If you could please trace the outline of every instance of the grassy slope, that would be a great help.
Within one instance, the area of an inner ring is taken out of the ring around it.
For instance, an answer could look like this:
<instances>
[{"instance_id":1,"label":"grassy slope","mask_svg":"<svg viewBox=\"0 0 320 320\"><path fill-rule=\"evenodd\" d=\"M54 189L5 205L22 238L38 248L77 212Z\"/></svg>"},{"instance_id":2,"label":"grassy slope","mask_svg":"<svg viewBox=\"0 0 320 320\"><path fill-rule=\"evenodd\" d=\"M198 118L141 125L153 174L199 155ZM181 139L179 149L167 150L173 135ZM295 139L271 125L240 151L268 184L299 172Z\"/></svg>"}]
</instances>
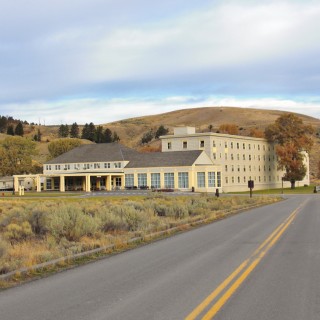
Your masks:
<instances>
[{"instance_id":1,"label":"grassy slope","mask_svg":"<svg viewBox=\"0 0 320 320\"><path fill-rule=\"evenodd\" d=\"M126 119L119 121L103 124L104 128L108 127L113 131L117 132L121 139L121 143L134 148L140 148L139 143L143 134L151 129L156 130L160 125L164 125L172 132L174 126L192 126L196 127L197 132L207 132L209 124L213 126L213 132L217 131L220 125L226 123L235 123L240 129L240 135L248 135L251 128L257 128L263 131L266 126L274 122L283 112L275 110L266 110L242 108L230 107L206 107L204 108L197 108L180 110L156 115ZM38 144L39 154L36 160L41 162L45 161L48 153L46 142L56 139L59 126L34 126L25 128L26 134L32 137L37 131L39 127L42 134L42 143ZM317 164L320 159L320 138L315 138L314 149L311 154L310 159L311 175L315 176L317 172ZM318 129L320 128L320 120L305 115L297 114L301 117L305 124L309 124ZM155 141L150 144L156 147L160 147L160 141ZM0 135L0 140L6 135Z\"/></svg>"}]
</instances>

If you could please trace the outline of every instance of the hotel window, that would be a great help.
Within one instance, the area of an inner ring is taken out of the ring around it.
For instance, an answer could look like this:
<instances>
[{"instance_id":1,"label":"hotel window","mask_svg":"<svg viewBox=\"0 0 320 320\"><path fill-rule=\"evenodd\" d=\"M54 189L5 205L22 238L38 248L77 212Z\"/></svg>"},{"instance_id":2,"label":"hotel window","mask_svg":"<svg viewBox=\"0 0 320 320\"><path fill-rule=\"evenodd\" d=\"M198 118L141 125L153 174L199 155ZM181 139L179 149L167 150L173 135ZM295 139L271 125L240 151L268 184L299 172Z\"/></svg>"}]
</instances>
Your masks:
<instances>
[{"instance_id":1,"label":"hotel window","mask_svg":"<svg viewBox=\"0 0 320 320\"><path fill-rule=\"evenodd\" d=\"M228 184L228 177L225 178L225 183Z\"/></svg>"},{"instance_id":2,"label":"hotel window","mask_svg":"<svg viewBox=\"0 0 320 320\"><path fill-rule=\"evenodd\" d=\"M216 153L213 153L213 159L216 160Z\"/></svg>"},{"instance_id":3,"label":"hotel window","mask_svg":"<svg viewBox=\"0 0 320 320\"><path fill-rule=\"evenodd\" d=\"M204 146L204 140L201 140L200 143L200 148L203 148Z\"/></svg>"},{"instance_id":4,"label":"hotel window","mask_svg":"<svg viewBox=\"0 0 320 320\"><path fill-rule=\"evenodd\" d=\"M233 173L234 171L234 165L232 165L231 170Z\"/></svg>"},{"instance_id":5,"label":"hotel window","mask_svg":"<svg viewBox=\"0 0 320 320\"><path fill-rule=\"evenodd\" d=\"M213 187L217 186L215 184L215 172L208 172L208 187Z\"/></svg>"},{"instance_id":6,"label":"hotel window","mask_svg":"<svg viewBox=\"0 0 320 320\"><path fill-rule=\"evenodd\" d=\"M100 164L98 163L94 163L94 169L100 169Z\"/></svg>"},{"instance_id":7,"label":"hotel window","mask_svg":"<svg viewBox=\"0 0 320 320\"><path fill-rule=\"evenodd\" d=\"M265 151L265 145L263 145L263 151Z\"/></svg>"},{"instance_id":8,"label":"hotel window","mask_svg":"<svg viewBox=\"0 0 320 320\"><path fill-rule=\"evenodd\" d=\"M240 160L240 156L241 155L237 154L237 160Z\"/></svg>"},{"instance_id":9,"label":"hotel window","mask_svg":"<svg viewBox=\"0 0 320 320\"><path fill-rule=\"evenodd\" d=\"M217 187L221 187L221 172L217 172Z\"/></svg>"},{"instance_id":10,"label":"hotel window","mask_svg":"<svg viewBox=\"0 0 320 320\"><path fill-rule=\"evenodd\" d=\"M216 147L216 144L214 140L213 141L213 147Z\"/></svg>"},{"instance_id":11,"label":"hotel window","mask_svg":"<svg viewBox=\"0 0 320 320\"><path fill-rule=\"evenodd\" d=\"M262 160L261 159L260 155L258 155L258 161Z\"/></svg>"},{"instance_id":12,"label":"hotel window","mask_svg":"<svg viewBox=\"0 0 320 320\"><path fill-rule=\"evenodd\" d=\"M243 143L243 149L245 149L245 143Z\"/></svg>"},{"instance_id":13,"label":"hotel window","mask_svg":"<svg viewBox=\"0 0 320 320\"><path fill-rule=\"evenodd\" d=\"M238 183L240 183L240 177L238 177Z\"/></svg>"},{"instance_id":14,"label":"hotel window","mask_svg":"<svg viewBox=\"0 0 320 320\"><path fill-rule=\"evenodd\" d=\"M246 172L246 166L244 166L243 169L244 172Z\"/></svg>"},{"instance_id":15,"label":"hotel window","mask_svg":"<svg viewBox=\"0 0 320 320\"><path fill-rule=\"evenodd\" d=\"M234 177L232 177L232 183L234 183Z\"/></svg>"},{"instance_id":16,"label":"hotel window","mask_svg":"<svg viewBox=\"0 0 320 320\"><path fill-rule=\"evenodd\" d=\"M237 143L237 149L239 149L239 143Z\"/></svg>"},{"instance_id":17,"label":"hotel window","mask_svg":"<svg viewBox=\"0 0 320 320\"><path fill-rule=\"evenodd\" d=\"M198 172L197 175L197 186L200 188L205 187L205 172Z\"/></svg>"},{"instance_id":18,"label":"hotel window","mask_svg":"<svg viewBox=\"0 0 320 320\"><path fill-rule=\"evenodd\" d=\"M52 180L50 179L46 179L46 188L47 190L51 190L52 188Z\"/></svg>"},{"instance_id":19,"label":"hotel window","mask_svg":"<svg viewBox=\"0 0 320 320\"><path fill-rule=\"evenodd\" d=\"M258 145L258 150L260 150L260 145Z\"/></svg>"},{"instance_id":20,"label":"hotel window","mask_svg":"<svg viewBox=\"0 0 320 320\"><path fill-rule=\"evenodd\" d=\"M234 160L234 156L235 155L231 154L231 160Z\"/></svg>"},{"instance_id":21,"label":"hotel window","mask_svg":"<svg viewBox=\"0 0 320 320\"><path fill-rule=\"evenodd\" d=\"M161 183L160 182L160 173L151 173L151 187L154 188L160 188Z\"/></svg>"},{"instance_id":22,"label":"hotel window","mask_svg":"<svg viewBox=\"0 0 320 320\"><path fill-rule=\"evenodd\" d=\"M179 172L178 175L178 187L181 188L188 188L189 186L189 176L188 172Z\"/></svg>"},{"instance_id":23,"label":"hotel window","mask_svg":"<svg viewBox=\"0 0 320 320\"><path fill-rule=\"evenodd\" d=\"M249 155L249 161L251 161L251 155Z\"/></svg>"},{"instance_id":24,"label":"hotel window","mask_svg":"<svg viewBox=\"0 0 320 320\"><path fill-rule=\"evenodd\" d=\"M229 147L228 146L226 141L225 144L225 148Z\"/></svg>"},{"instance_id":25,"label":"hotel window","mask_svg":"<svg viewBox=\"0 0 320 320\"><path fill-rule=\"evenodd\" d=\"M225 165L225 172L228 172L228 167L229 166Z\"/></svg>"},{"instance_id":26,"label":"hotel window","mask_svg":"<svg viewBox=\"0 0 320 320\"><path fill-rule=\"evenodd\" d=\"M174 188L174 173L164 173L164 180L165 188Z\"/></svg>"},{"instance_id":27,"label":"hotel window","mask_svg":"<svg viewBox=\"0 0 320 320\"><path fill-rule=\"evenodd\" d=\"M167 144L167 149L170 150L172 149L172 144L173 143L169 142Z\"/></svg>"},{"instance_id":28,"label":"hotel window","mask_svg":"<svg viewBox=\"0 0 320 320\"><path fill-rule=\"evenodd\" d=\"M228 160L228 155L229 154L225 153L225 160Z\"/></svg>"},{"instance_id":29,"label":"hotel window","mask_svg":"<svg viewBox=\"0 0 320 320\"><path fill-rule=\"evenodd\" d=\"M183 141L183 149L187 149L187 141Z\"/></svg>"},{"instance_id":30,"label":"hotel window","mask_svg":"<svg viewBox=\"0 0 320 320\"><path fill-rule=\"evenodd\" d=\"M121 168L121 162L116 162L118 163L114 163L114 168Z\"/></svg>"},{"instance_id":31,"label":"hotel window","mask_svg":"<svg viewBox=\"0 0 320 320\"><path fill-rule=\"evenodd\" d=\"M104 168L110 168L110 163L104 163Z\"/></svg>"},{"instance_id":32,"label":"hotel window","mask_svg":"<svg viewBox=\"0 0 320 320\"><path fill-rule=\"evenodd\" d=\"M240 171L240 165L238 165L237 170L239 173Z\"/></svg>"},{"instance_id":33,"label":"hotel window","mask_svg":"<svg viewBox=\"0 0 320 320\"><path fill-rule=\"evenodd\" d=\"M244 179L244 183L246 183L246 177L244 177L243 181Z\"/></svg>"},{"instance_id":34,"label":"hotel window","mask_svg":"<svg viewBox=\"0 0 320 320\"><path fill-rule=\"evenodd\" d=\"M247 159L246 158L244 153L243 156L243 160Z\"/></svg>"},{"instance_id":35,"label":"hotel window","mask_svg":"<svg viewBox=\"0 0 320 320\"><path fill-rule=\"evenodd\" d=\"M128 187L133 187L134 185L134 174L126 174L125 177L125 186Z\"/></svg>"},{"instance_id":36,"label":"hotel window","mask_svg":"<svg viewBox=\"0 0 320 320\"><path fill-rule=\"evenodd\" d=\"M143 187L147 186L147 174L145 173L140 173L142 174L138 174L138 185L139 189L141 187Z\"/></svg>"},{"instance_id":37,"label":"hotel window","mask_svg":"<svg viewBox=\"0 0 320 320\"><path fill-rule=\"evenodd\" d=\"M251 150L251 144L248 145L249 150Z\"/></svg>"},{"instance_id":38,"label":"hotel window","mask_svg":"<svg viewBox=\"0 0 320 320\"><path fill-rule=\"evenodd\" d=\"M251 172L252 171L251 166L250 164L249 166L249 171Z\"/></svg>"},{"instance_id":39,"label":"hotel window","mask_svg":"<svg viewBox=\"0 0 320 320\"><path fill-rule=\"evenodd\" d=\"M233 142L230 143L231 149L233 149Z\"/></svg>"}]
</instances>

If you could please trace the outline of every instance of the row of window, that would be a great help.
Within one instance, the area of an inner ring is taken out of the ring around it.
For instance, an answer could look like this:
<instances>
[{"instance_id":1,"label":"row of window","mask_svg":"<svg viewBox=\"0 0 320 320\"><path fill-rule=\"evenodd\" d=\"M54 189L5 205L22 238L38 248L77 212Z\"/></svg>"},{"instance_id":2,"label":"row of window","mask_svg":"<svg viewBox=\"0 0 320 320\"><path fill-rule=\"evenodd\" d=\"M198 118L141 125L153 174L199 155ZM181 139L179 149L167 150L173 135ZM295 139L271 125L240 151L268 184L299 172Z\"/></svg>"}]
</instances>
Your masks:
<instances>
[{"instance_id":1,"label":"row of window","mask_svg":"<svg viewBox=\"0 0 320 320\"><path fill-rule=\"evenodd\" d=\"M271 151L271 147L271 146L262 145L258 144L244 143L236 142L238 143L233 142L229 142L225 141L224 143L224 147L226 148L230 147L232 149L240 149L247 150L245 149L251 150L251 149L255 150L257 148L258 152L260 150L267 151L265 150ZM199 148L204 148L205 146L205 140L199 140ZM188 141L183 141L182 144L182 148L187 150L188 146ZM172 149L172 142L168 142L167 145L167 149L170 150ZM216 147L217 145L215 141L213 141L212 146L212 147ZM222 147L223 143L221 141L220 143L220 147ZM272 147L273 151L275 147Z\"/></svg>"},{"instance_id":2,"label":"row of window","mask_svg":"<svg viewBox=\"0 0 320 320\"><path fill-rule=\"evenodd\" d=\"M260 177L262 176L258 176L258 178L256 177L248 177L250 178L244 177L242 178L243 182L244 183L245 183L249 180L253 179L254 181L263 182L267 182L267 178L266 176ZM239 177L231 177L231 182L232 184L235 183L236 180L238 184L242 183L241 178L241 177L237 176ZM225 177L225 184L229 184L230 180L230 178L229 177ZM279 182L280 181L280 177L278 176L276 177L274 177L274 183L275 181ZM269 176L268 179L269 182L272 182L272 176Z\"/></svg>"},{"instance_id":3,"label":"row of window","mask_svg":"<svg viewBox=\"0 0 320 320\"><path fill-rule=\"evenodd\" d=\"M263 158L263 161L266 161L267 158L266 155L260 156L262 155L249 155L243 154L242 156L242 160L247 160L251 161L252 159L255 160L261 161ZM240 160L241 158L240 154L237 154L235 158L234 153L230 154L230 159L233 160ZM268 156L268 161L270 162L272 158L273 162L275 160L275 156L273 155L271 159L271 156ZM212 157L215 161L217 158L217 154L215 153L213 153ZM228 160L228 153L225 153L224 156L225 156L225 160ZM222 159L222 153L220 153L219 156L220 159Z\"/></svg>"},{"instance_id":4,"label":"row of window","mask_svg":"<svg viewBox=\"0 0 320 320\"><path fill-rule=\"evenodd\" d=\"M238 172L241 172L241 167L242 169L242 171L245 172L247 171L247 169L246 165L241 166L239 165L238 164L236 168ZM272 168L269 164L268 169L268 171L274 170L276 169L275 165L274 164ZM225 172L229 172L228 171L230 167L230 166L226 165L225 166ZM234 172L235 170L235 166L231 164L231 172ZM252 167L250 164L248 167L248 171L250 172L252 171ZM259 172L262 171L262 168L259 164L258 169ZM266 166L263 166L263 170L265 173L266 169ZM254 166L253 169L253 171L256 171L256 166Z\"/></svg>"},{"instance_id":5,"label":"row of window","mask_svg":"<svg viewBox=\"0 0 320 320\"><path fill-rule=\"evenodd\" d=\"M46 166L46 170L57 170L55 171L64 170L70 170L71 168L75 170L85 169L83 170L92 169L98 169L105 168L103 169L116 168L120 168L122 167L122 163L120 162L117 162L113 163L94 163L74 164L70 164L58 165L60 164L53 165L47 164Z\"/></svg>"},{"instance_id":6,"label":"row of window","mask_svg":"<svg viewBox=\"0 0 320 320\"><path fill-rule=\"evenodd\" d=\"M197 172L197 185L199 188L208 186L209 187L221 187L221 172L208 172L207 177L207 184L206 181L206 176L205 172ZM178 188L180 189L189 188L189 172L178 172ZM171 173L164 173L164 188L175 188L175 176L173 172ZM151 173L151 187L156 188L161 188L161 178L160 173ZM148 186L147 181L147 173L141 173L137 175L138 179L138 187L144 187ZM134 187L134 174L125 174L125 187Z\"/></svg>"}]
</instances>

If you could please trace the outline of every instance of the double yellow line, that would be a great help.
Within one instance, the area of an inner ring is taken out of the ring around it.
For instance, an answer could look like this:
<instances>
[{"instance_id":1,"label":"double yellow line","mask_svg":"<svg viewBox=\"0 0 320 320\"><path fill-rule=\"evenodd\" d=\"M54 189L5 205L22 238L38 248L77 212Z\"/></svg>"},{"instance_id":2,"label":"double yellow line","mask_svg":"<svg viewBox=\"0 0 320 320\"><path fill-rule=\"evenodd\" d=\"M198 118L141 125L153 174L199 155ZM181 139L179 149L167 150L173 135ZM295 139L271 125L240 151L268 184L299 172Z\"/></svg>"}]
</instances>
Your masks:
<instances>
[{"instance_id":1,"label":"double yellow line","mask_svg":"<svg viewBox=\"0 0 320 320\"><path fill-rule=\"evenodd\" d=\"M296 217L298 212L304 204L303 203L286 218L284 222L280 224L260 246L255 250L251 256L247 259L236 269L208 296L184 319L187 320L194 320L208 308L213 303L209 310L202 316L201 320L208 320L213 318L222 307L235 292L260 262L262 259L271 248L279 239Z\"/></svg>"}]
</instances>

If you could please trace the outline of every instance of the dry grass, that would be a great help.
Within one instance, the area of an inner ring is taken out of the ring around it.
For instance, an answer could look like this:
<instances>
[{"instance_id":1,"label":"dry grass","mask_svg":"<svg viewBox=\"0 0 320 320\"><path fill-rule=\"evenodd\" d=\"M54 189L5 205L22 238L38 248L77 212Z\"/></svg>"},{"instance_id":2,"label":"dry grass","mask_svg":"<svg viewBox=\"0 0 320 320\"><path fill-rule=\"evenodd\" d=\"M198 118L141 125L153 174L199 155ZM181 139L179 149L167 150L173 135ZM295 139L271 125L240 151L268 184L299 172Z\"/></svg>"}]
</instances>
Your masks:
<instances>
[{"instance_id":1,"label":"dry grass","mask_svg":"<svg viewBox=\"0 0 320 320\"><path fill-rule=\"evenodd\" d=\"M146 197L141 197L134 200L125 199L86 201L79 203L62 200L36 200L30 201L2 200L0 212L0 273L6 273L24 267L29 267L61 257L67 256L93 249L114 245L116 250L122 250L127 248L129 239L136 237L147 238L149 234L177 227L181 230L188 229L190 225L204 219L214 220L238 210L262 204L272 203L279 200L273 197L256 197L251 199L246 197L235 197L215 198L211 196L187 197L166 197L162 195L153 195Z\"/></svg>"}]
</instances>

